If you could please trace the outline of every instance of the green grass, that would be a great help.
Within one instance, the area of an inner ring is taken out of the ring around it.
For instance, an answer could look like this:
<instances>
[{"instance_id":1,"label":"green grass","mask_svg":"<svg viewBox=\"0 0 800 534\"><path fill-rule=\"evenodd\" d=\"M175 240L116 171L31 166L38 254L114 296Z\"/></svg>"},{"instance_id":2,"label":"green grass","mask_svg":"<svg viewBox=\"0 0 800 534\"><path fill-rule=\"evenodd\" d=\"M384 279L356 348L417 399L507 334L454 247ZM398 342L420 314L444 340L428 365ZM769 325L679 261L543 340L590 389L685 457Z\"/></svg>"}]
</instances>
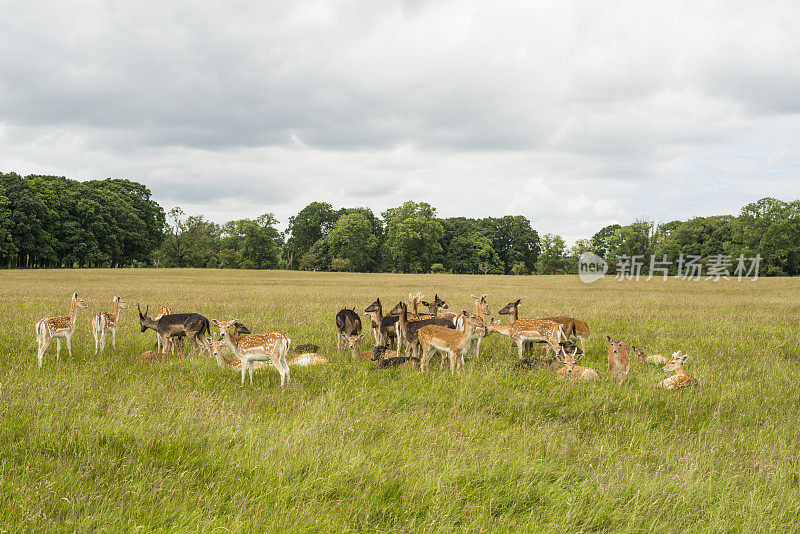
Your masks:
<instances>
[{"instance_id":1,"label":"green grass","mask_svg":"<svg viewBox=\"0 0 800 534\"><path fill-rule=\"evenodd\" d=\"M763 279L756 282L600 282L586 286L575 277L532 277L348 274L186 270L0 271L0 527L0 531L407 531L515 530L524 531L797 531L800 527L800 371L798 279ZM412 370L372 371L369 364L336 356L333 317L343 305L363 309L379 295L387 309L411 291L442 295L456 310L471 308L470 293L487 293L493 313L512 299L521 298L520 316L571 315L586 320L593 329L582 364L596 368L602 381L588 384L561 383L552 372L517 372L508 339L495 334L483 342L481 357L456 377L437 369L424 375ZM139 333L136 302L242 321L255 332L282 331L296 343L314 341L334 360L331 366L293 369L290 386L281 392L277 372L257 372L253 386L240 387L238 372L218 369L206 356L144 364L134 357L153 346L154 333ZM692 355L686 368L703 383L700 389L669 392L654 387L667 373L634 361L627 382L619 388L607 381L605 333L667 355L679 349ZM59 363L50 347L41 370L37 368L34 323L43 316L66 313L70 293L77 291L92 307L79 313L71 359L63 348ZM88 312L109 309L116 293L133 306L122 315L115 349L95 357Z\"/></svg>"}]
</instances>

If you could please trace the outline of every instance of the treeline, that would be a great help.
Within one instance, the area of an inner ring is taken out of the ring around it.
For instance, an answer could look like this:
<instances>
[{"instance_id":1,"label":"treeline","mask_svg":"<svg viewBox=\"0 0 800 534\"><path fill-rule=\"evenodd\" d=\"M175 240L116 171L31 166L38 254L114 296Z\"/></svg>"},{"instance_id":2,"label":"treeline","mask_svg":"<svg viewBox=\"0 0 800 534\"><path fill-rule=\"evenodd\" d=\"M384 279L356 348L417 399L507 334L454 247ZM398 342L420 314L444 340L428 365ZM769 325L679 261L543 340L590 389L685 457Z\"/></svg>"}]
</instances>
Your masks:
<instances>
[{"instance_id":1,"label":"treeline","mask_svg":"<svg viewBox=\"0 0 800 534\"><path fill-rule=\"evenodd\" d=\"M149 265L163 238L164 212L158 204L150 199L150 191L142 184L122 179L111 179L81 182L60 177L34 175L23 178L14 173L0 173L0 265L10 268L49 267L79 267Z\"/></svg>"},{"instance_id":2,"label":"treeline","mask_svg":"<svg viewBox=\"0 0 800 534\"><path fill-rule=\"evenodd\" d=\"M143 184L120 179L80 182L60 177L0 173L0 265L7 267L84 267L113 266L203 267L411 273L438 272L498 274L575 274L580 254L589 251L606 259L613 269L636 256L642 257L642 274L648 274L651 256L667 265L671 274L677 274L680 256L700 256L704 265L716 256L761 258L760 273L767 276L800 275L800 200L788 203L768 197L743 207L739 215L700 217L657 225L649 221L638 221L625 226L611 225L567 248L563 237L551 234L539 235L525 216L474 219L464 217L440 218L432 205L410 201L376 215L370 208L334 208L326 202L313 202L289 219L286 231L281 233L272 214L218 224L197 215L188 216L178 207L166 214Z\"/></svg>"}]
</instances>

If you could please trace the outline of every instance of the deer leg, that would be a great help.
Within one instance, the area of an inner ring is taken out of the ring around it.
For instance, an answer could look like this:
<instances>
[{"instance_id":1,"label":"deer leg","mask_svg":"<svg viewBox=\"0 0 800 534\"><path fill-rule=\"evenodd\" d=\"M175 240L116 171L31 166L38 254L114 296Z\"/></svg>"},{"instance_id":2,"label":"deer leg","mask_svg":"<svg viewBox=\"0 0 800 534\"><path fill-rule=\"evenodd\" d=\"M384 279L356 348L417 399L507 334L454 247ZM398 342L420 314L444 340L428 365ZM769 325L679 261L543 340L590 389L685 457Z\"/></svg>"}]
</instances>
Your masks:
<instances>
[{"instance_id":1,"label":"deer leg","mask_svg":"<svg viewBox=\"0 0 800 534\"><path fill-rule=\"evenodd\" d=\"M52 340L51 338L44 337L39 339L38 363L40 369L43 363L43 356L45 352Z\"/></svg>"},{"instance_id":2,"label":"deer leg","mask_svg":"<svg viewBox=\"0 0 800 534\"><path fill-rule=\"evenodd\" d=\"M98 352L99 342L98 330L98 326L94 320L93 319L92 326L92 330L93 336L95 340L95 353L97 356Z\"/></svg>"},{"instance_id":3,"label":"deer leg","mask_svg":"<svg viewBox=\"0 0 800 534\"><path fill-rule=\"evenodd\" d=\"M247 369L247 364L248 364L247 360L241 360L241 385L244 386Z\"/></svg>"},{"instance_id":4,"label":"deer leg","mask_svg":"<svg viewBox=\"0 0 800 534\"><path fill-rule=\"evenodd\" d=\"M420 371L425 373L426 368L434 350L433 346L431 346L427 348L427 351L423 346L423 354L420 363Z\"/></svg>"},{"instance_id":5,"label":"deer leg","mask_svg":"<svg viewBox=\"0 0 800 534\"><path fill-rule=\"evenodd\" d=\"M250 381L251 387L253 384L253 376L254 362L252 361L248 361L248 370Z\"/></svg>"},{"instance_id":6,"label":"deer leg","mask_svg":"<svg viewBox=\"0 0 800 534\"><path fill-rule=\"evenodd\" d=\"M515 341L517 345L519 357L520 360L524 359L524 340L520 339L516 340Z\"/></svg>"},{"instance_id":7,"label":"deer leg","mask_svg":"<svg viewBox=\"0 0 800 534\"><path fill-rule=\"evenodd\" d=\"M450 362L451 375L455 374L456 361L456 357L457 357L454 351L449 349L448 354L448 355Z\"/></svg>"},{"instance_id":8,"label":"deer leg","mask_svg":"<svg viewBox=\"0 0 800 534\"><path fill-rule=\"evenodd\" d=\"M111 330L112 336L112 341L113 349L116 350L115 334L116 330L117 329L113 329Z\"/></svg>"},{"instance_id":9,"label":"deer leg","mask_svg":"<svg viewBox=\"0 0 800 534\"><path fill-rule=\"evenodd\" d=\"M56 337L56 341L57 345L56 344L57 361L61 360L60 359L61 339L61 337Z\"/></svg>"}]
</instances>

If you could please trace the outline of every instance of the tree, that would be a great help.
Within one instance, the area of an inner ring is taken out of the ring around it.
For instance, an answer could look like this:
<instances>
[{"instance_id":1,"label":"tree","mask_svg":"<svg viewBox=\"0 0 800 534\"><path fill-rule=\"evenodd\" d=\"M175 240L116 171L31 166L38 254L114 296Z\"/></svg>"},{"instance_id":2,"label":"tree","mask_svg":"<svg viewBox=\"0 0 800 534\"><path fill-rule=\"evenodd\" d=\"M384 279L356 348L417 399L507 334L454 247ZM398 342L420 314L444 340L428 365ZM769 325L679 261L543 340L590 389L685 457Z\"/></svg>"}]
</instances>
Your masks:
<instances>
[{"instance_id":1,"label":"tree","mask_svg":"<svg viewBox=\"0 0 800 534\"><path fill-rule=\"evenodd\" d=\"M480 221L481 225L491 241L492 248L498 255L503 264L505 273L510 274L514 266L521 262L530 266L535 265L540 251L540 239L538 233L531 228L530 221L523 216L506 216L499 218L487 218Z\"/></svg>"},{"instance_id":2,"label":"tree","mask_svg":"<svg viewBox=\"0 0 800 534\"><path fill-rule=\"evenodd\" d=\"M537 265L537 272L540 274L564 274L567 272L565 262L565 256L566 246L562 236L551 234L545 234L541 239L541 252L538 258Z\"/></svg>"},{"instance_id":3,"label":"tree","mask_svg":"<svg viewBox=\"0 0 800 534\"><path fill-rule=\"evenodd\" d=\"M612 224L603 228L592 237L592 248L594 253L604 258L610 246L610 238L615 235L617 231L622 227L618 224Z\"/></svg>"},{"instance_id":4,"label":"tree","mask_svg":"<svg viewBox=\"0 0 800 534\"><path fill-rule=\"evenodd\" d=\"M330 204L323 202L312 202L305 207L296 215L289 218L286 233L289 237L285 247L287 258L291 268L297 268L297 261L310 251L316 242L325 238L338 219L339 214L333 210Z\"/></svg>"},{"instance_id":5,"label":"tree","mask_svg":"<svg viewBox=\"0 0 800 534\"><path fill-rule=\"evenodd\" d=\"M239 268L273 269L278 267L282 243L282 238L275 226L278 222L272 213L267 213L253 220L245 219L230 221L222 226L220 234L220 247L224 250L231 250L236 251L238 256L236 264ZM231 260L227 253L220 258Z\"/></svg>"},{"instance_id":6,"label":"tree","mask_svg":"<svg viewBox=\"0 0 800 534\"><path fill-rule=\"evenodd\" d=\"M387 210L382 215L385 223L386 233L386 243L385 247L387 266L392 272L422 272L432 264L441 252L439 241L444 232L442 224L436 218L436 209L424 202L419 203L408 201L401 206Z\"/></svg>"},{"instance_id":7,"label":"tree","mask_svg":"<svg viewBox=\"0 0 800 534\"><path fill-rule=\"evenodd\" d=\"M201 216L192 216L186 217L182 209L176 206L168 214L168 218L171 224L165 228L165 237L161 246L155 254L158 264L164 267L204 267L216 264L219 245L219 229L215 223L206 220Z\"/></svg>"},{"instance_id":8,"label":"tree","mask_svg":"<svg viewBox=\"0 0 800 534\"><path fill-rule=\"evenodd\" d=\"M371 272L377 267L379 259L379 239L374 233L374 227L369 216L373 213L369 210L358 209L351 210L340 217L325 239L329 252L334 258L345 259L349 261L349 269L358 272ZM332 263L333 270L343 270L335 268Z\"/></svg>"}]
</instances>

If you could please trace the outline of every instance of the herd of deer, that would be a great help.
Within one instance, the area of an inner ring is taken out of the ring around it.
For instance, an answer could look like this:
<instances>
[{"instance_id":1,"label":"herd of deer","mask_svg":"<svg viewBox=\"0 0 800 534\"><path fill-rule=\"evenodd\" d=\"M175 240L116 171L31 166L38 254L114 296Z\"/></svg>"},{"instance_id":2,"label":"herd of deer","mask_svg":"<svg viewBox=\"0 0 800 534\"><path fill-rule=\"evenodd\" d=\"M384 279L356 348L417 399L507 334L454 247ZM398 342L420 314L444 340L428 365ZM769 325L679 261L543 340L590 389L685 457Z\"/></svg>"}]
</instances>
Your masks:
<instances>
[{"instance_id":1,"label":"herd of deer","mask_svg":"<svg viewBox=\"0 0 800 534\"><path fill-rule=\"evenodd\" d=\"M536 319L519 319L518 314L520 299L509 303L497 312L510 317L509 325L503 326L491 317L486 295L473 296L475 307L473 312L451 313L448 304L436 295L432 303L425 302L421 293L409 294L411 309L401 300L386 316L379 298L364 310L370 320L375 343L371 351L359 352L359 344L363 337L361 319L354 309L342 309L336 314L337 350L344 344L350 349L353 358L368 358L376 362L376 368L411 366L426 370L433 355L441 353L443 369L448 360L452 374L460 370L469 354L478 357L482 339L496 332L509 337L518 351L518 368L558 368L558 378L576 380L596 380L600 377L594 369L575 365L585 355L585 342L592 332L585 322L569 317L559 316ZM254 334L238 320L225 321L211 320L197 313L174 313L168 308L160 308L154 317L148 317L149 306L143 313L139 307L140 331L154 330L158 335L157 353L150 352L143 354L154 357L179 350L183 338L187 339L194 350L205 350L219 365L240 369L242 385L248 371L252 385L254 368L272 365L280 374L282 387L289 381L289 365L308 365L331 362L318 352L319 346L309 343L298 346L295 355L290 357L291 340L283 333ZM669 359L660 355L647 355L646 351L605 336L610 344L608 351L609 378L622 384L630 369L630 349L642 362L663 365L663 370L677 373L657 384L667 390L697 385L698 381L688 374L683 366L689 356L678 351ZM44 353L52 341L56 339L56 356L58 360L63 338L71 357L71 338L75 330L77 310L89 306L74 292L68 315L43 318L36 325L38 348L38 365L42 366ZM107 334L111 333L113 347L120 311L129 307L120 297L114 296L113 311L94 313L91 323L95 342L95 353L104 351ZM544 356L523 357L532 352L534 343L544 348ZM214 341L211 335L211 323L220 330L220 338ZM232 351L236 359L224 358L221 353L226 348ZM427 315L419 312L420 304L429 308ZM405 355L399 355L405 346Z\"/></svg>"}]
</instances>

